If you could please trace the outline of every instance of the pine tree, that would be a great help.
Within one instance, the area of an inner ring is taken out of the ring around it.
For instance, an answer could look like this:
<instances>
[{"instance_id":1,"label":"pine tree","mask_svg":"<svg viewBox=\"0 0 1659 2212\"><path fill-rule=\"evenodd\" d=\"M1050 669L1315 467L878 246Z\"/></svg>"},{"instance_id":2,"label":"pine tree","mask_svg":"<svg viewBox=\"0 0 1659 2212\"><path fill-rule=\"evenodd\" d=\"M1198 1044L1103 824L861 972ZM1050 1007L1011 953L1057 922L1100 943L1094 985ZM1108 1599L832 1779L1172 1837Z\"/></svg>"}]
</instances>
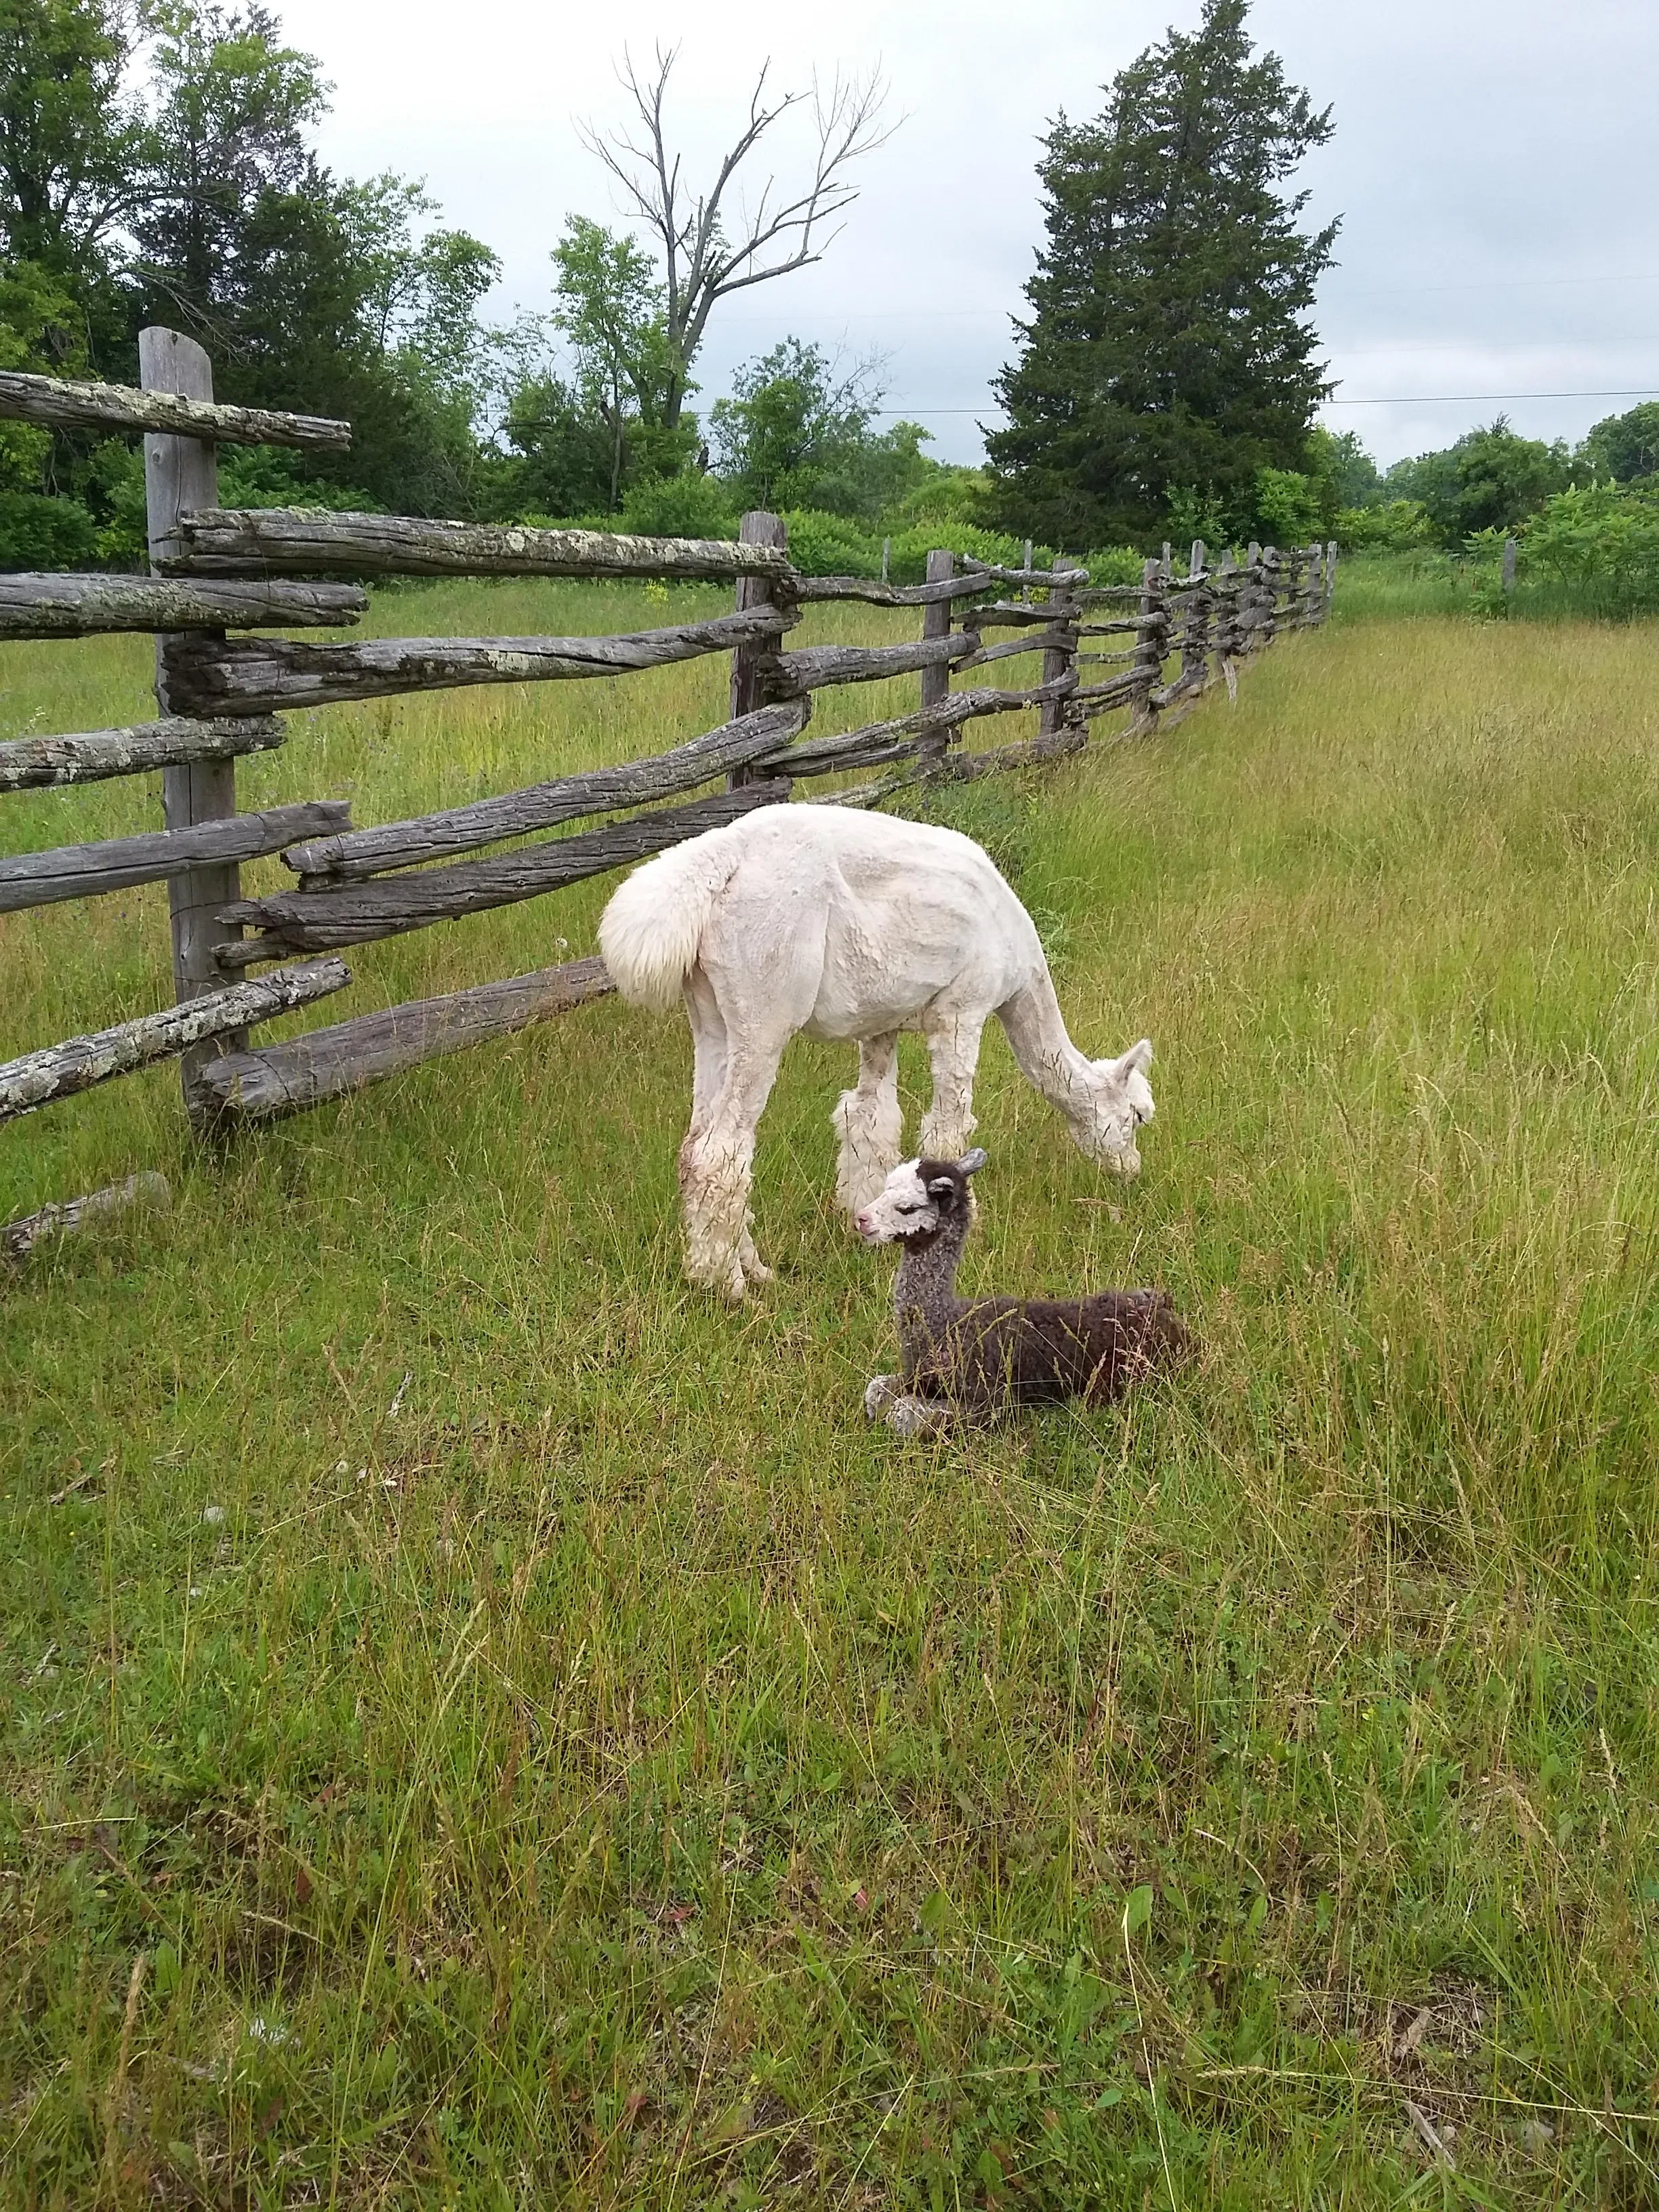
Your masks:
<instances>
[{"instance_id":1,"label":"pine tree","mask_svg":"<svg viewBox=\"0 0 1659 2212\"><path fill-rule=\"evenodd\" d=\"M1246 27L1249 0L1207 0L1195 34L1170 33L1115 78L1102 115L1088 124L1054 123L1041 167L1048 241L1027 292L1034 314L1023 324L1020 356L997 380L1009 425L988 436L995 517L1009 528L1074 549L1161 537L1171 510L1206 519L1211 532L1249 530L1258 470L1301 468L1314 409L1327 391L1307 316L1338 225L1309 234L1298 226L1309 195L1279 189L1304 157L1331 136L1331 118L1288 82L1276 55L1254 56Z\"/></svg>"}]
</instances>

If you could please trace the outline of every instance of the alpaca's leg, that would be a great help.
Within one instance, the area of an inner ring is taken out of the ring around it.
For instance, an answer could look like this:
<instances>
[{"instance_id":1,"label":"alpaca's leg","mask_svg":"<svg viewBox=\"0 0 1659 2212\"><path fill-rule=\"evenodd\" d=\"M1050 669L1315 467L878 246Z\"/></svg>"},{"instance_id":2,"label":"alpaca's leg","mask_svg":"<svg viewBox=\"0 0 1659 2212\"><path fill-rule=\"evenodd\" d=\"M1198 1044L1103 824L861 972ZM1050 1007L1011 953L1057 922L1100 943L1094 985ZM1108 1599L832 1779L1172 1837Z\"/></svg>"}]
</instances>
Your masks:
<instances>
[{"instance_id":1,"label":"alpaca's leg","mask_svg":"<svg viewBox=\"0 0 1659 2212\"><path fill-rule=\"evenodd\" d=\"M687 1272L693 1279L738 1303L745 1295L744 1249L754 1254L749 1237L748 1204L757 1127L776 1076L784 1040L766 1047L738 1045L729 1036L726 1077L704 1127L690 1134L682 1148L680 1165L685 1230Z\"/></svg>"},{"instance_id":2,"label":"alpaca's leg","mask_svg":"<svg viewBox=\"0 0 1659 2212\"><path fill-rule=\"evenodd\" d=\"M729 1042L726 1024L711 984L700 969L694 969L685 982L684 997L694 1041L695 1061L691 1123L681 1154L681 1176L685 1179L687 1153L708 1126L726 1079ZM746 1209L738 1244L738 1261L744 1278L758 1285L772 1279L772 1272L761 1260L753 1244Z\"/></svg>"},{"instance_id":3,"label":"alpaca's leg","mask_svg":"<svg viewBox=\"0 0 1659 2212\"><path fill-rule=\"evenodd\" d=\"M725 1079L727 1048L726 1026L708 979L695 966L684 982L684 998L694 1045L693 1098L689 1137L696 1136L707 1123Z\"/></svg>"},{"instance_id":4,"label":"alpaca's leg","mask_svg":"<svg viewBox=\"0 0 1659 2212\"><path fill-rule=\"evenodd\" d=\"M948 1025L929 1030L927 1037L933 1080L932 1104L920 1132L923 1156L952 1161L965 1152L976 1125L972 1112L972 1095L984 1017L956 1016Z\"/></svg>"},{"instance_id":5,"label":"alpaca's leg","mask_svg":"<svg viewBox=\"0 0 1659 2212\"><path fill-rule=\"evenodd\" d=\"M857 1087L842 1094L832 1119L840 1138L836 1194L837 1204L853 1214L878 1196L888 1174L902 1158L902 1115L897 1095L897 1035L892 1031L860 1041L860 1072Z\"/></svg>"}]
</instances>

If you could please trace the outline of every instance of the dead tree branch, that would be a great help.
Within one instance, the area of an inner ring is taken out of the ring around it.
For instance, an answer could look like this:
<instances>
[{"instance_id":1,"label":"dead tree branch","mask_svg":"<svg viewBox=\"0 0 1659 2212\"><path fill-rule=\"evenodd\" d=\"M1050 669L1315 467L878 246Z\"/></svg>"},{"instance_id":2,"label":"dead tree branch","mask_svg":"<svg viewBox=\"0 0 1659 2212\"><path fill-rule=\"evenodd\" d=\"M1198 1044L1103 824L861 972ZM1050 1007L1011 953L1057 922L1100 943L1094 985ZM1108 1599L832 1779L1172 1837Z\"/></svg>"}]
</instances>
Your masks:
<instances>
[{"instance_id":1,"label":"dead tree branch","mask_svg":"<svg viewBox=\"0 0 1659 2212\"><path fill-rule=\"evenodd\" d=\"M837 73L827 90L815 75L811 89L768 95L769 64L763 64L750 97L747 119L705 191L696 191L684 179L684 155L671 150L664 110L667 86L679 49L656 48L654 76L643 77L626 51L618 75L634 105L638 121L613 133L579 125L582 141L619 187L626 210L648 228L663 255L668 335L678 368L667 416L677 422L695 357L715 305L732 293L786 275L821 260L841 228L836 221L859 195L847 174L853 163L884 144L898 125L883 121L888 86L879 67L857 76ZM787 187L769 175L752 206L742 195L740 172L768 131L793 108L810 104L817 143L809 179Z\"/></svg>"}]
</instances>

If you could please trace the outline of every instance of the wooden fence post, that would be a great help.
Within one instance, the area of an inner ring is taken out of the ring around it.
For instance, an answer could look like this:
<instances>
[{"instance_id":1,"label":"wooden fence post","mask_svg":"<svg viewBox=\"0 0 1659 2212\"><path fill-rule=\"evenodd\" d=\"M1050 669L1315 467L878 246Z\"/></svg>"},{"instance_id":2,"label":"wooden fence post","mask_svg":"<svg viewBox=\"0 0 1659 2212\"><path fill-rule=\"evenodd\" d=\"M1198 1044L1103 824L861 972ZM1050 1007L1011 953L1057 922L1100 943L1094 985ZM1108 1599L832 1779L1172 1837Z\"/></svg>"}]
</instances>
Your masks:
<instances>
[{"instance_id":1,"label":"wooden fence post","mask_svg":"<svg viewBox=\"0 0 1659 2212\"><path fill-rule=\"evenodd\" d=\"M1030 537L1024 541L1024 567L1028 573L1032 568L1034 556L1034 542ZM1032 595L1032 588L1028 580L1022 586L1020 596L1023 602L1030 604Z\"/></svg>"},{"instance_id":2,"label":"wooden fence post","mask_svg":"<svg viewBox=\"0 0 1659 2212\"><path fill-rule=\"evenodd\" d=\"M1162 564L1157 558L1145 560L1139 604L1134 666L1143 690L1135 726L1152 732L1157 729L1158 710L1152 702L1160 684L1166 639L1165 611L1168 603L1162 589Z\"/></svg>"},{"instance_id":3,"label":"wooden fence post","mask_svg":"<svg viewBox=\"0 0 1659 2212\"><path fill-rule=\"evenodd\" d=\"M1250 615L1249 649L1253 656L1272 642L1275 629L1276 586L1273 574L1275 550L1253 541L1250 549Z\"/></svg>"},{"instance_id":4,"label":"wooden fence post","mask_svg":"<svg viewBox=\"0 0 1659 2212\"><path fill-rule=\"evenodd\" d=\"M890 580L891 543L890 536L884 537L881 564L880 580L885 585Z\"/></svg>"},{"instance_id":5,"label":"wooden fence post","mask_svg":"<svg viewBox=\"0 0 1659 2212\"><path fill-rule=\"evenodd\" d=\"M1070 644L1045 647L1042 666L1042 683L1046 685L1063 679L1074 668L1076 645L1074 632ZM1060 698L1043 702L1039 711L1039 736L1057 734L1068 723L1067 702ZM1071 592L1058 583L1049 588L1048 605L1060 624L1073 618ZM1058 577L1064 565L1064 555L1057 549L1052 566Z\"/></svg>"},{"instance_id":6,"label":"wooden fence post","mask_svg":"<svg viewBox=\"0 0 1659 2212\"><path fill-rule=\"evenodd\" d=\"M240 897L240 870L234 862L194 868L168 881L175 999L179 1004L225 986L216 956L220 945L241 939L240 927L218 922L216 913ZM152 571L173 539L180 513L217 507L216 447L197 438L147 434L144 440L148 538ZM234 757L192 760L162 769L164 827L173 831L237 813ZM193 339L164 327L150 326L139 334L141 387L211 402L213 382L210 358ZM216 1103L200 1080L204 1065L222 1052L246 1050L245 1030L193 1046L181 1056L181 1079L187 1115L200 1133L216 1116ZM162 714L172 712L166 689L163 653L170 639L156 637L156 694ZM181 633L192 640L223 641L223 632Z\"/></svg>"},{"instance_id":7,"label":"wooden fence post","mask_svg":"<svg viewBox=\"0 0 1659 2212\"><path fill-rule=\"evenodd\" d=\"M1325 545L1313 544L1307 550L1307 584L1297 619L1303 630L1311 630L1318 626L1318 616L1325 604Z\"/></svg>"},{"instance_id":8,"label":"wooden fence post","mask_svg":"<svg viewBox=\"0 0 1659 2212\"><path fill-rule=\"evenodd\" d=\"M1320 617L1322 623L1328 613L1334 599L1339 551L1338 540L1327 541L1325 569L1323 583L1323 602Z\"/></svg>"},{"instance_id":9,"label":"wooden fence post","mask_svg":"<svg viewBox=\"0 0 1659 2212\"><path fill-rule=\"evenodd\" d=\"M1505 538L1503 551L1502 588L1506 599L1512 595L1516 588L1518 546L1516 538L1512 535Z\"/></svg>"},{"instance_id":10,"label":"wooden fence post","mask_svg":"<svg viewBox=\"0 0 1659 2212\"><path fill-rule=\"evenodd\" d=\"M1203 588L1188 595L1188 637L1183 645L1182 682L1201 693L1210 683L1208 659L1218 603L1207 575L1207 551L1203 539L1194 539L1189 550L1188 580L1204 577Z\"/></svg>"},{"instance_id":11,"label":"wooden fence post","mask_svg":"<svg viewBox=\"0 0 1659 2212\"><path fill-rule=\"evenodd\" d=\"M1206 576L1204 581L1190 588L1183 596L1185 626L1182 637L1180 684L1182 693L1201 694L1209 685L1209 653L1218 603ZM1201 558L1194 562L1192 574L1205 574ZM1194 554L1201 554L1202 547L1194 545Z\"/></svg>"},{"instance_id":12,"label":"wooden fence post","mask_svg":"<svg viewBox=\"0 0 1659 2212\"><path fill-rule=\"evenodd\" d=\"M1307 558L1305 548L1292 548L1279 556L1276 581L1277 586L1276 622L1282 617L1282 626L1287 629L1298 627L1301 620L1304 578Z\"/></svg>"},{"instance_id":13,"label":"wooden fence post","mask_svg":"<svg viewBox=\"0 0 1659 2212\"><path fill-rule=\"evenodd\" d=\"M732 651L731 665L731 719L751 714L771 702L771 649L764 646L742 646ZM767 510L746 512L740 523L739 543L787 549L787 529L781 517ZM738 612L777 604L775 580L757 576L742 576L736 584L735 608ZM741 765L727 775L727 788L735 789L754 779L750 769Z\"/></svg>"},{"instance_id":14,"label":"wooden fence post","mask_svg":"<svg viewBox=\"0 0 1659 2212\"><path fill-rule=\"evenodd\" d=\"M952 602L946 598L924 606L921 635L924 641L949 637L952 625ZM921 671L921 700L923 708L938 704L949 694L951 670L947 665L925 667ZM927 583L948 581L955 575L954 556L950 550L935 549L927 552L925 574Z\"/></svg>"},{"instance_id":15,"label":"wooden fence post","mask_svg":"<svg viewBox=\"0 0 1659 2212\"><path fill-rule=\"evenodd\" d=\"M1227 683L1230 698L1236 696L1236 678L1232 664L1237 653L1237 574L1231 548L1224 549L1216 564L1214 586L1215 594L1213 641L1218 674Z\"/></svg>"}]
</instances>

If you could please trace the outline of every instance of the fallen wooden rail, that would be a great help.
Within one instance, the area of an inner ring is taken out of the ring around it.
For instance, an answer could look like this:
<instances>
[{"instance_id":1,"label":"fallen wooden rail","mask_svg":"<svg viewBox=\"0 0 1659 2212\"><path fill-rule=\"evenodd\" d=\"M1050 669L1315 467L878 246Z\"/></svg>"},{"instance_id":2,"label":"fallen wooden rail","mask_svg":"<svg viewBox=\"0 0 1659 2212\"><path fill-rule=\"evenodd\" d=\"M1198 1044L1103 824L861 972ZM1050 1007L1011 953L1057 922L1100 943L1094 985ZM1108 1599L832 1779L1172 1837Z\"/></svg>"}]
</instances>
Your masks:
<instances>
[{"instance_id":1,"label":"fallen wooden rail","mask_svg":"<svg viewBox=\"0 0 1659 2212\"><path fill-rule=\"evenodd\" d=\"M964 672L971 669L1035 651L1073 653L1075 646L1075 632L1069 628L1055 627L1036 631L1028 631L1016 638L972 651L957 664Z\"/></svg>"},{"instance_id":2,"label":"fallen wooden rail","mask_svg":"<svg viewBox=\"0 0 1659 2212\"><path fill-rule=\"evenodd\" d=\"M0 575L0 638L13 640L58 638L129 631L161 631L194 628L343 627L357 622L368 605L366 593L354 585L291 581L193 581L130 575L15 573Z\"/></svg>"},{"instance_id":3,"label":"fallen wooden rail","mask_svg":"<svg viewBox=\"0 0 1659 2212\"><path fill-rule=\"evenodd\" d=\"M634 815L597 830L526 848L487 860L342 884L338 888L283 891L259 899L239 902L220 912L221 921L264 930L261 937L227 944L218 950L222 967L240 967L302 951L362 944L517 902L641 859L790 794L787 780L766 779L680 806Z\"/></svg>"},{"instance_id":4,"label":"fallen wooden rail","mask_svg":"<svg viewBox=\"0 0 1659 2212\"><path fill-rule=\"evenodd\" d=\"M184 435L219 442L275 445L304 451L343 453L349 450L352 432L347 422L261 409L194 400L175 395L96 382L76 382L15 371L0 371L0 419L21 420L48 427L123 429Z\"/></svg>"},{"instance_id":5,"label":"fallen wooden rail","mask_svg":"<svg viewBox=\"0 0 1659 2212\"><path fill-rule=\"evenodd\" d=\"M0 857L0 914L80 897L103 895L174 877L190 867L243 860L276 852L295 839L338 832L349 827L349 806L342 801L305 802L204 822L182 830L160 831L23 854Z\"/></svg>"},{"instance_id":6,"label":"fallen wooden rail","mask_svg":"<svg viewBox=\"0 0 1659 2212\"><path fill-rule=\"evenodd\" d=\"M0 743L0 793L61 786L143 772L196 761L224 760L282 745L287 735L284 725L274 717L209 723L172 716L144 724L91 732L26 738Z\"/></svg>"},{"instance_id":7,"label":"fallen wooden rail","mask_svg":"<svg viewBox=\"0 0 1659 2212\"><path fill-rule=\"evenodd\" d=\"M73 1233L88 1224L142 1206L158 1212L167 1210L173 1199L170 1188L164 1176L152 1170L132 1175L121 1182L67 1201L52 1203L34 1213L0 1226L0 1257L13 1262L21 1261L43 1243Z\"/></svg>"},{"instance_id":8,"label":"fallen wooden rail","mask_svg":"<svg viewBox=\"0 0 1659 2212\"><path fill-rule=\"evenodd\" d=\"M1086 749L1088 738L1085 728L1065 725L1054 732L1005 747L951 756L941 763L939 773L946 781L968 781L994 773L1002 773L1041 764Z\"/></svg>"},{"instance_id":9,"label":"fallen wooden rail","mask_svg":"<svg viewBox=\"0 0 1659 2212\"><path fill-rule=\"evenodd\" d=\"M970 630L940 637L886 647L824 646L779 653L775 658L773 679L778 696L797 696L817 689L880 680L928 668L948 667L963 660L975 650L977 639Z\"/></svg>"},{"instance_id":10,"label":"fallen wooden rail","mask_svg":"<svg viewBox=\"0 0 1659 2212\"><path fill-rule=\"evenodd\" d=\"M944 701L910 714L797 744L759 757L755 765L763 770L782 772L797 780L881 764L930 750L940 753L952 733L970 720L1033 708L1069 696L1076 685L1072 680L1020 691L983 688L947 694Z\"/></svg>"},{"instance_id":11,"label":"fallen wooden rail","mask_svg":"<svg viewBox=\"0 0 1659 2212\"><path fill-rule=\"evenodd\" d=\"M787 742L805 726L809 706L803 701L782 702L736 720L666 753L620 766L580 773L441 812L296 844L283 854L287 865L304 878L361 879L522 836L587 815L608 812L674 796L763 757L788 757Z\"/></svg>"},{"instance_id":12,"label":"fallen wooden rail","mask_svg":"<svg viewBox=\"0 0 1659 2212\"><path fill-rule=\"evenodd\" d=\"M771 547L706 540L649 538L590 530L477 524L379 514L280 509L218 509L184 513L162 565L169 573L246 574L250 571L338 569L418 575L610 576L728 581L745 574L788 578L793 573L787 554Z\"/></svg>"},{"instance_id":13,"label":"fallen wooden rail","mask_svg":"<svg viewBox=\"0 0 1659 2212\"><path fill-rule=\"evenodd\" d=\"M339 958L329 958L244 981L173 1007L0 1064L0 1122L157 1061L175 1057L210 1037L236 1031L337 991L350 981L350 969Z\"/></svg>"},{"instance_id":14,"label":"fallen wooden rail","mask_svg":"<svg viewBox=\"0 0 1659 2212\"><path fill-rule=\"evenodd\" d=\"M615 989L603 961L596 956L422 1001L410 1002L261 1049L222 1056L207 1064L203 1079L226 1113L244 1122L264 1120L337 1097L436 1056L447 1055L569 1011Z\"/></svg>"},{"instance_id":15,"label":"fallen wooden rail","mask_svg":"<svg viewBox=\"0 0 1659 2212\"><path fill-rule=\"evenodd\" d=\"M776 640L797 618L787 611L765 605L747 612L652 631L611 636L383 639L340 645L315 645L273 638L216 640L189 636L167 639L162 648L162 680L173 710L205 718L249 714L477 684L599 678L661 665Z\"/></svg>"},{"instance_id":16,"label":"fallen wooden rail","mask_svg":"<svg viewBox=\"0 0 1659 2212\"><path fill-rule=\"evenodd\" d=\"M853 601L896 608L924 607L984 594L996 586L982 574L957 575L908 586L898 586L856 577L817 577L797 574L788 586L792 595L800 602ZM1046 619L1046 609L1037 611Z\"/></svg>"}]
</instances>

